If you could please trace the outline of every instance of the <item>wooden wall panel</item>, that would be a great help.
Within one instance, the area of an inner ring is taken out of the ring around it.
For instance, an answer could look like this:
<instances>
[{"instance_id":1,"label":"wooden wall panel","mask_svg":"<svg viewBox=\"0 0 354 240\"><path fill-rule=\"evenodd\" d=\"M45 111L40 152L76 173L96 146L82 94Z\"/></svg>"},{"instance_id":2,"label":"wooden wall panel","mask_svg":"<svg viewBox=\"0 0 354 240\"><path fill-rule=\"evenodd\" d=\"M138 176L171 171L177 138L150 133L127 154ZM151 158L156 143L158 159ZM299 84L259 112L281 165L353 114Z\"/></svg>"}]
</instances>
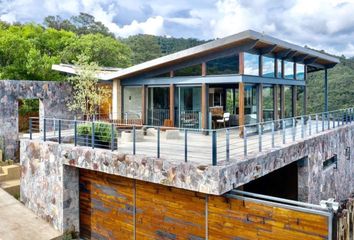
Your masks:
<instances>
[{"instance_id":1,"label":"wooden wall panel","mask_svg":"<svg viewBox=\"0 0 354 240\"><path fill-rule=\"evenodd\" d=\"M134 230L133 225L133 207L134 185L134 181L127 178L80 169L80 233L82 237L89 239L133 239L133 234Z\"/></svg>"},{"instance_id":2,"label":"wooden wall panel","mask_svg":"<svg viewBox=\"0 0 354 240\"><path fill-rule=\"evenodd\" d=\"M210 196L208 203L208 231L210 240L217 239L273 239L277 240L284 239L290 240L305 239L314 240L327 239L328 229L327 218L324 216L296 211L253 202L222 197Z\"/></svg>"},{"instance_id":3,"label":"wooden wall panel","mask_svg":"<svg viewBox=\"0 0 354 240\"><path fill-rule=\"evenodd\" d=\"M205 195L194 192L138 181L136 185L136 205L137 209L136 224L136 236L138 240L145 239L193 239L198 240L205 239L206 229L205 214L206 208L205 199Z\"/></svg>"}]
</instances>

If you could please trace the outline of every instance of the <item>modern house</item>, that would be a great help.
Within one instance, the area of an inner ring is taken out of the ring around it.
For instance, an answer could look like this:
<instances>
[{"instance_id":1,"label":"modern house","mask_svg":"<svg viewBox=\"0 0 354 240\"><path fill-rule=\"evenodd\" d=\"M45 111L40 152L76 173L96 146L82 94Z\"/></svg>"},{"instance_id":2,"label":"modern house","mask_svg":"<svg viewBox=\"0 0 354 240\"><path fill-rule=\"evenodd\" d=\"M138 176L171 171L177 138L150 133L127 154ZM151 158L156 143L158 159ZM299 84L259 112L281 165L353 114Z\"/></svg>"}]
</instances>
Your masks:
<instances>
[{"instance_id":1,"label":"modern house","mask_svg":"<svg viewBox=\"0 0 354 240\"><path fill-rule=\"evenodd\" d=\"M20 151L22 171L21 180L21 199L27 207L62 231L77 231L82 238L91 239L299 239L340 239L341 234L349 234L351 228L344 224L350 216L339 210L337 201L346 200L354 189L354 144L354 107L328 112L327 95L327 70L340 62L337 58L295 45L252 31L246 31L234 35L124 69L101 71L97 77L107 84L112 83L112 107L109 122L43 117L35 125L37 131L30 131L28 139L22 139ZM324 70L324 113L306 115L306 73ZM75 75L72 66L56 65L54 69ZM348 214L353 212L354 199L346 206ZM252 123L257 132L248 134ZM109 143L107 148L100 147L105 141ZM128 123L139 122L139 126ZM86 141L80 144L80 138Z\"/></svg>"}]
</instances>

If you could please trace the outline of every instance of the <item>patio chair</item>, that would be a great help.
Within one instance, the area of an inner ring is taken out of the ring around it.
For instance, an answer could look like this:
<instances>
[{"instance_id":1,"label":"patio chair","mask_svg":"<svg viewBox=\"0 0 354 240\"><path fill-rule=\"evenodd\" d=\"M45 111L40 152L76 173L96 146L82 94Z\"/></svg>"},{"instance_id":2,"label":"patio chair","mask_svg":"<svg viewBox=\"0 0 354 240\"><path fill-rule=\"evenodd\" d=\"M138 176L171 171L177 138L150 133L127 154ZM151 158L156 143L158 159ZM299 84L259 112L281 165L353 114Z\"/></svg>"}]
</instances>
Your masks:
<instances>
[{"instance_id":1,"label":"patio chair","mask_svg":"<svg viewBox=\"0 0 354 240\"><path fill-rule=\"evenodd\" d=\"M226 127L226 123L227 121L230 126L230 114L229 112L225 112L223 115L223 118L222 119L218 119L217 122L218 126L219 124L223 124L224 128Z\"/></svg>"}]
</instances>

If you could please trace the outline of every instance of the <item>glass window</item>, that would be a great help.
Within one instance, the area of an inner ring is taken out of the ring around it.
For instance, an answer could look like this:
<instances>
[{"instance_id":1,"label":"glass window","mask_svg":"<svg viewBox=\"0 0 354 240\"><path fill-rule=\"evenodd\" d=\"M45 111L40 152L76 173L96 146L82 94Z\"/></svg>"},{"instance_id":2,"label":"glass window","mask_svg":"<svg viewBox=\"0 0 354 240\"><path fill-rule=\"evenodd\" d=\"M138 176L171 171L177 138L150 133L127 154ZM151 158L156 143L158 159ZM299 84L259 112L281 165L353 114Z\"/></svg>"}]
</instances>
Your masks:
<instances>
[{"instance_id":1,"label":"glass window","mask_svg":"<svg viewBox=\"0 0 354 240\"><path fill-rule=\"evenodd\" d=\"M163 125L165 120L170 118L169 113L169 87L150 87L152 88L148 88L148 124L151 125L157 126L161 126Z\"/></svg>"},{"instance_id":2,"label":"glass window","mask_svg":"<svg viewBox=\"0 0 354 240\"><path fill-rule=\"evenodd\" d=\"M287 118L293 117L292 110L292 88L290 86L286 86L284 87L285 103L285 112L284 117Z\"/></svg>"},{"instance_id":3,"label":"glass window","mask_svg":"<svg viewBox=\"0 0 354 240\"><path fill-rule=\"evenodd\" d=\"M277 78L282 78L282 60L281 59L277 59Z\"/></svg>"},{"instance_id":4,"label":"glass window","mask_svg":"<svg viewBox=\"0 0 354 240\"><path fill-rule=\"evenodd\" d=\"M244 74L249 75L253 75L258 76L259 74L259 56L257 55L252 54L248 53L244 53Z\"/></svg>"},{"instance_id":5,"label":"glass window","mask_svg":"<svg viewBox=\"0 0 354 240\"><path fill-rule=\"evenodd\" d=\"M201 64L196 65L192 66L191 66L179 69L174 72L174 75L177 76L201 76Z\"/></svg>"},{"instance_id":6,"label":"glass window","mask_svg":"<svg viewBox=\"0 0 354 240\"><path fill-rule=\"evenodd\" d=\"M254 124L258 122L257 119L257 102L256 97L257 89L256 85L245 85L245 110L244 108L245 114L245 124Z\"/></svg>"},{"instance_id":7,"label":"glass window","mask_svg":"<svg viewBox=\"0 0 354 240\"><path fill-rule=\"evenodd\" d=\"M297 89L297 107L296 105L297 112L296 110L298 116L299 115L303 115L305 114L304 109L304 88L305 90L304 86L298 86Z\"/></svg>"},{"instance_id":8,"label":"glass window","mask_svg":"<svg viewBox=\"0 0 354 240\"><path fill-rule=\"evenodd\" d=\"M263 89L263 120L264 122L273 120L274 116L274 105L273 90L273 86L264 86Z\"/></svg>"},{"instance_id":9,"label":"glass window","mask_svg":"<svg viewBox=\"0 0 354 240\"><path fill-rule=\"evenodd\" d=\"M275 67L275 59L270 57L262 56L263 60L263 64L262 75L264 77L274 77L275 75L275 71L274 73Z\"/></svg>"},{"instance_id":10,"label":"glass window","mask_svg":"<svg viewBox=\"0 0 354 240\"><path fill-rule=\"evenodd\" d=\"M124 118L127 119L137 119L141 118L142 110L142 87L124 87L123 90L123 104Z\"/></svg>"},{"instance_id":11,"label":"glass window","mask_svg":"<svg viewBox=\"0 0 354 240\"><path fill-rule=\"evenodd\" d=\"M233 56L217 59L207 62L207 75L229 74L238 74L239 72L239 55L233 55Z\"/></svg>"},{"instance_id":12,"label":"glass window","mask_svg":"<svg viewBox=\"0 0 354 240\"><path fill-rule=\"evenodd\" d=\"M294 79L294 64L293 62L285 61L284 62L284 72L285 70L284 75L285 79Z\"/></svg>"},{"instance_id":13,"label":"glass window","mask_svg":"<svg viewBox=\"0 0 354 240\"><path fill-rule=\"evenodd\" d=\"M201 118L201 87L179 87L176 92L176 96L175 107L176 111L175 115L176 119L176 125L183 128L201 128L200 116Z\"/></svg>"},{"instance_id":14,"label":"glass window","mask_svg":"<svg viewBox=\"0 0 354 240\"><path fill-rule=\"evenodd\" d=\"M299 80L304 80L305 75L304 70L305 69L304 64L300 64L296 63L296 79Z\"/></svg>"}]
</instances>

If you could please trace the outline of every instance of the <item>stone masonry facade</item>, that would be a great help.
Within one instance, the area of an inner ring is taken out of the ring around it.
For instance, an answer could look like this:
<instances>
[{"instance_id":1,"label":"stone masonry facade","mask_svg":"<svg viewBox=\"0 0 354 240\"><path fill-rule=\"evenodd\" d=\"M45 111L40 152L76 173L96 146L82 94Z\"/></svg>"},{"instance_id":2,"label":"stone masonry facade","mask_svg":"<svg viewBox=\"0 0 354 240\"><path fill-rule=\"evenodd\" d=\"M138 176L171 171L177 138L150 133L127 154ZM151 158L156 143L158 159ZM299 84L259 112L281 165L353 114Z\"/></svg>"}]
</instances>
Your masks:
<instances>
[{"instance_id":1,"label":"stone masonry facade","mask_svg":"<svg viewBox=\"0 0 354 240\"><path fill-rule=\"evenodd\" d=\"M300 159L304 159L299 169L299 185L299 192L300 200L316 204L321 200L333 197L338 201L347 198L354 189L354 141L352 137L354 133L354 125L352 124L318 134L311 137L268 152L264 152L254 157L241 161L220 162L218 166L199 165L195 163L172 162L168 160L152 158L146 156L130 155L99 149L93 149L86 147L74 147L73 145L50 142L44 142L37 140L21 140L21 163L22 167L21 186L21 199L25 205L34 211L41 217L48 220L60 231L78 229L79 219L79 212L78 169L83 168L179 188L215 195L220 195ZM327 159L331 158L335 153L338 158L337 167L334 165L324 169L323 162Z\"/></svg>"},{"instance_id":2,"label":"stone masonry facade","mask_svg":"<svg viewBox=\"0 0 354 240\"><path fill-rule=\"evenodd\" d=\"M67 104L71 97L71 87L68 83L49 81L28 81L0 80L0 122L2 123L0 126L0 136L3 141L5 158L12 159L16 157L16 152L18 148L19 134L18 129L18 100L23 99L40 99L40 117L67 118L72 118L73 114L68 111Z\"/></svg>"}]
</instances>

